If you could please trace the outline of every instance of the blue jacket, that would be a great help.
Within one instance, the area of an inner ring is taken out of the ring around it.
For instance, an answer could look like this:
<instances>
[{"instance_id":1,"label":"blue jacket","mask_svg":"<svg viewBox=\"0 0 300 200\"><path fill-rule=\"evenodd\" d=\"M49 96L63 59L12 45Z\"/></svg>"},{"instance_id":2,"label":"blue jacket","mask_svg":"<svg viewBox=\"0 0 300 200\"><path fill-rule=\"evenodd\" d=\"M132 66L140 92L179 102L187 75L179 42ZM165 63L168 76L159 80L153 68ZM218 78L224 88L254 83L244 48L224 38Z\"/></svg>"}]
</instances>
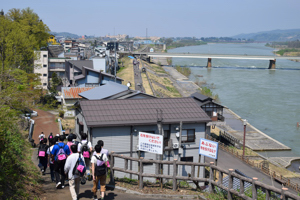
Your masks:
<instances>
[{"instance_id":1,"label":"blue jacket","mask_svg":"<svg viewBox=\"0 0 300 200\"><path fill-rule=\"evenodd\" d=\"M58 142L60 143L54 145L52 150L51 153L51 154L55 156L55 162L57 159L57 155L59 151L60 147L64 147L62 146L65 145L64 150L67 155L70 155L70 150L68 145L66 145L62 142Z\"/></svg>"}]
</instances>

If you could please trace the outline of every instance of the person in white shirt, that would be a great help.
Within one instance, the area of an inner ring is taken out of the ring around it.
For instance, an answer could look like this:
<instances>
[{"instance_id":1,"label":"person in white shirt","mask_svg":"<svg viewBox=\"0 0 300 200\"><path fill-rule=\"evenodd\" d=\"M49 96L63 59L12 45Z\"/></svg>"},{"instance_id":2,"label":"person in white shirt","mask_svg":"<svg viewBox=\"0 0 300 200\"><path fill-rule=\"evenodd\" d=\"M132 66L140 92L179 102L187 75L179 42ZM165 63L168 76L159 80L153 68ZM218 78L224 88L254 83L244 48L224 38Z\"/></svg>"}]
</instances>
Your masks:
<instances>
[{"instance_id":1,"label":"person in white shirt","mask_svg":"<svg viewBox=\"0 0 300 200\"><path fill-rule=\"evenodd\" d=\"M73 153L69 156L68 157L65 164L64 170L67 175L68 172L69 182L69 186L71 195L73 200L77 200L78 198L79 191L80 187L80 176L76 175L73 175L73 170L76 165L79 155L82 157L77 151L77 145L73 144L75 145L71 145L71 150ZM85 160L83 159L82 159L83 161Z\"/></svg>"},{"instance_id":2,"label":"person in white shirt","mask_svg":"<svg viewBox=\"0 0 300 200\"><path fill-rule=\"evenodd\" d=\"M80 143L78 145L78 153L82 153L80 154L84 153L82 151L82 146L86 144L87 142L87 146L91 154L92 150L92 146L90 141L89 143L87 140L87 134L85 133L83 133L81 137L82 137L82 139ZM84 161L85 159L86 168L86 172L89 177L90 174L90 160L91 162L90 158L85 158Z\"/></svg>"},{"instance_id":3,"label":"person in white shirt","mask_svg":"<svg viewBox=\"0 0 300 200\"><path fill-rule=\"evenodd\" d=\"M106 178L107 174L106 173L107 163L108 159L105 153L101 153L101 151L102 147L100 145L96 145L95 147L96 155L93 155L91 161L92 166L93 182L93 187L92 191L94 194L94 200L98 199L97 198L97 185L100 180L100 182L101 190L100 188L101 194L101 199L104 199L106 182ZM105 174L101 175L98 174L98 170L96 169L99 167L105 167Z\"/></svg>"}]
</instances>

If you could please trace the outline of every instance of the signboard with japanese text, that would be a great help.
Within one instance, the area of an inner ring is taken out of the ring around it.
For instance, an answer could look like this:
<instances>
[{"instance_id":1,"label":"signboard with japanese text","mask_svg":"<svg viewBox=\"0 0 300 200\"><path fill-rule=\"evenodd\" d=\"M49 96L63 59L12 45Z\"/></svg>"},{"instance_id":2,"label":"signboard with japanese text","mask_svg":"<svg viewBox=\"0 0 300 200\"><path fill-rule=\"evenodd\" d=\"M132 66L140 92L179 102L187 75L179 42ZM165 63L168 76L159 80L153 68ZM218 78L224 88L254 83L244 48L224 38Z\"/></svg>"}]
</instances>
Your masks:
<instances>
[{"instance_id":1,"label":"signboard with japanese text","mask_svg":"<svg viewBox=\"0 0 300 200\"><path fill-rule=\"evenodd\" d=\"M140 151L144 151L157 154L163 154L163 136L161 135L147 133L143 132L139 132L139 143L138 147Z\"/></svg>"},{"instance_id":2,"label":"signboard with japanese text","mask_svg":"<svg viewBox=\"0 0 300 200\"><path fill-rule=\"evenodd\" d=\"M199 153L199 154L215 159L219 158L218 157L218 143L216 142L211 141L206 139L200 138Z\"/></svg>"}]
</instances>

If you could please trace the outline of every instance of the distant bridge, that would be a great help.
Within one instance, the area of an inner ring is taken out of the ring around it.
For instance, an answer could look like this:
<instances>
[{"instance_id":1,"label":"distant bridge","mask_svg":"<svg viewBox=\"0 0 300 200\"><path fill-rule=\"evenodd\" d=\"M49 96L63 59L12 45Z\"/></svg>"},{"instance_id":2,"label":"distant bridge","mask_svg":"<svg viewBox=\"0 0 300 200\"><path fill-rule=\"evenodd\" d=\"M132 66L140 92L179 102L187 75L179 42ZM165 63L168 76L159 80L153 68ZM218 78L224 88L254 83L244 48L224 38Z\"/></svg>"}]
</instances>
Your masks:
<instances>
[{"instance_id":1,"label":"distant bridge","mask_svg":"<svg viewBox=\"0 0 300 200\"><path fill-rule=\"evenodd\" d=\"M300 57L298 56L291 57L281 56L280 57L274 56L251 55L244 54L244 55L221 54L200 54L180 53L172 53L144 52L130 52L126 51L128 52L119 52L119 54L123 54L140 55L150 57L172 57L177 58L175 57L182 58L203 58L208 59L207 65L207 69L211 67L211 60L214 59L238 59L259 60L269 60L269 69L275 69L276 63L276 59L281 59L300 60Z\"/></svg>"}]
</instances>

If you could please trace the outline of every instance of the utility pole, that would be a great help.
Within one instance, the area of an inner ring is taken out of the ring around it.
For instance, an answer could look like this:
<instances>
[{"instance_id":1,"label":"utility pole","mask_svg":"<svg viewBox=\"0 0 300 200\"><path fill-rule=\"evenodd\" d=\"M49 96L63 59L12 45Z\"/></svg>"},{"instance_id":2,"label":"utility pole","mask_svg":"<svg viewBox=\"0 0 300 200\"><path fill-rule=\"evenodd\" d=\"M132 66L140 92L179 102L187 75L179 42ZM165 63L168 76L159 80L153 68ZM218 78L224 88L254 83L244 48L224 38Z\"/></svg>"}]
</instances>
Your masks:
<instances>
[{"instance_id":1,"label":"utility pole","mask_svg":"<svg viewBox=\"0 0 300 200\"><path fill-rule=\"evenodd\" d=\"M116 48L116 42L115 40L114 44L115 58L115 62L114 71L115 83L116 81L116 69L117 61Z\"/></svg>"},{"instance_id":2,"label":"utility pole","mask_svg":"<svg viewBox=\"0 0 300 200\"><path fill-rule=\"evenodd\" d=\"M146 29L146 41L148 36L147 31L147 27Z\"/></svg>"}]
</instances>

